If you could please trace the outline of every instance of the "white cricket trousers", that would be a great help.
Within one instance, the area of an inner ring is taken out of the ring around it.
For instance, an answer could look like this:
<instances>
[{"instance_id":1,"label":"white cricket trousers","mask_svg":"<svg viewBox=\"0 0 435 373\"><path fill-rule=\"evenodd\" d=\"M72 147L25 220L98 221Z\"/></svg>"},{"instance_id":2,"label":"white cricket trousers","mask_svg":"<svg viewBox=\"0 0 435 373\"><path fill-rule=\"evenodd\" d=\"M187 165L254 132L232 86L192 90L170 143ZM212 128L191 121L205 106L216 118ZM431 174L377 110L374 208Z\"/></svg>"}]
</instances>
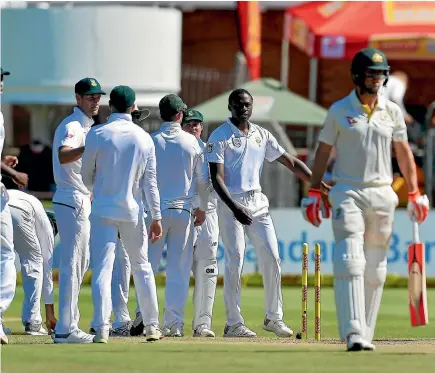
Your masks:
<instances>
[{"instance_id":1,"label":"white cricket trousers","mask_svg":"<svg viewBox=\"0 0 435 373\"><path fill-rule=\"evenodd\" d=\"M233 199L249 209L254 217L251 225L245 226L236 220L233 213L222 201L218 200L218 209L219 229L224 247L225 259L224 288L224 299L226 310L227 325L232 326L244 322L241 312L240 302L241 288L241 278L246 246L245 239L245 232L256 251L260 272L263 277L263 283L265 291L264 305L267 318L274 321L283 319L281 284L281 273L278 243L272 219L268 211L268 198L260 192L253 191L241 194L233 195Z\"/></svg>"},{"instance_id":2,"label":"white cricket trousers","mask_svg":"<svg viewBox=\"0 0 435 373\"><path fill-rule=\"evenodd\" d=\"M0 182L0 229L1 227L0 236L1 240L0 263L0 324L2 324L2 317L14 298L16 286L16 278L15 257L13 239L13 229L11 216L9 207L7 203L8 199L7 192L3 185Z\"/></svg>"},{"instance_id":3,"label":"white cricket trousers","mask_svg":"<svg viewBox=\"0 0 435 373\"><path fill-rule=\"evenodd\" d=\"M341 340L345 341L347 336L352 333L358 334L370 343L373 338L376 322L387 272L387 257L392 231L395 209L398 203L398 198L391 186L366 187L362 188L343 183L337 183L331 190L329 194L329 200L332 206L332 223L335 241L333 260L334 286L338 326Z\"/></svg>"},{"instance_id":4,"label":"white cricket trousers","mask_svg":"<svg viewBox=\"0 0 435 373\"><path fill-rule=\"evenodd\" d=\"M148 238L143 215L141 215L137 223L117 221L96 216L91 216L91 240L90 244L93 261L92 294L94 313L92 324L96 330L109 330L112 307L111 286L113 269L115 258L115 248L118 241L118 231L125 249L130 259L132 272L144 325L159 325L158 318L159 314L155 281L151 265L148 260Z\"/></svg>"},{"instance_id":5,"label":"white cricket trousers","mask_svg":"<svg viewBox=\"0 0 435 373\"><path fill-rule=\"evenodd\" d=\"M24 294L24 298L22 312L22 322L25 327L27 323L36 324L41 324L42 320L40 304L42 293L45 304L53 304L53 285L51 272L53 252L54 240L52 227L41 204L42 211L35 211L31 203L23 200L19 200L20 206L10 205L10 208L14 231L14 247L19 256L21 266L21 270ZM44 216L37 215L43 212Z\"/></svg>"},{"instance_id":6,"label":"white cricket trousers","mask_svg":"<svg viewBox=\"0 0 435 373\"><path fill-rule=\"evenodd\" d=\"M60 242L59 249L59 318L55 330L56 335L66 335L77 329L80 316L78 305L78 301L81 284L89 265L90 255L89 249L90 227L89 217L91 208L90 196L75 192L63 203L59 202L53 202L53 206L56 217Z\"/></svg>"},{"instance_id":7,"label":"white cricket trousers","mask_svg":"<svg viewBox=\"0 0 435 373\"><path fill-rule=\"evenodd\" d=\"M153 270L157 273L165 243L167 244L167 258L166 279L164 320L162 325L170 327L176 323L184 324L184 312L189 290L189 286L193 254L193 220L189 211L184 209L167 209L162 211L162 219L163 233L162 238L153 244L150 243L149 257Z\"/></svg>"}]
</instances>

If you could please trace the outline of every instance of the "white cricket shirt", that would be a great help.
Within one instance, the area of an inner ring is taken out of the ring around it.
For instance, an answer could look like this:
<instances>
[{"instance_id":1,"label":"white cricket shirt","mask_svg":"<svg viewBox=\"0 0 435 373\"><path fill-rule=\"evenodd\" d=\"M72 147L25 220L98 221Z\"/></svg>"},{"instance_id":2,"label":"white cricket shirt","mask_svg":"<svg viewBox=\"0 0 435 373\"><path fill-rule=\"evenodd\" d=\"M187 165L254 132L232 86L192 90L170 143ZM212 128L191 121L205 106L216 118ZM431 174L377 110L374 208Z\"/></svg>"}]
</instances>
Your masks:
<instances>
[{"instance_id":1,"label":"white cricket shirt","mask_svg":"<svg viewBox=\"0 0 435 373\"><path fill-rule=\"evenodd\" d=\"M164 122L159 130L152 134L152 138L154 142L156 150L158 188L160 192L161 204L162 210L170 208L177 208L191 210L193 199L197 191L200 195L200 208L205 211L207 208L208 195L207 197L202 193L209 187L209 175L208 166L206 162L201 148L198 143L196 137L182 130L181 125L175 122Z\"/></svg>"},{"instance_id":2,"label":"white cricket shirt","mask_svg":"<svg viewBox=\"0 0 435 373\"><path fill-rule=\"evenodd\" d=\"M270 132L263 128L252 123L249 124L249 131L247 135L240 131L229 119L212 132L206 147L207 159L209 163L219 163L224 164L224 178L225 184L231 194L239 194L251 191L261 191L260 178L265 158L270 162L275 160L285 153L285 150L280 146L275 138Z\"/></svg>"},{"instance_id":3,"label":"white cricket shirt","mask_svg":"<svg viewBox=\"0 0 435 373\"><path fill-rule=\"evenodd\" d=\"M328 111L323 127L319 135L319 141L330 145L334 145L336 149L336 158L333 170L333 180L337 182L344 182L358 186L372 186L391 185L393 180L391 155L392 141L407 141L407 131L402 112L397 104L385 99L382 95L378 95L378 102L376 107L370 115L364 109L355 91L352 91L349 95L333 104Z\"/></svg>"},{"instance_id":4,"label":"white cricket shirt","mask_svg":"<svg viewBox=\"0 0 435 373\"><path fill-rule=\"evenodd\" d=\"M159 192L157 188L154 145L150 136L141 128L132 122L131 114L111 113L107 123L92 128L87 137L81 172L84 183L89 190L93 191L93 196L91 214L97 216L118 221L128 221L137 222L140 214L144 210L143 195L146 196L148 206L153 219L157 220L161 219Z\"/></svg>"},{"instance_id":5,"label":"white cricket shirt","mask_svg":"<svg viewBox=\"0 0 435 373\"><path fill-rule=\"evenodd\" d=\"M42 204L37 198L27 193L17 190L8 190L9 198L8 206L10 206L12 218L18 216L20 219L25 218L29 218L36 231L36 237L39 242L34 244L35 248L40 247L43 260L43 276L42 293L45 304L54 304L54 295L52 275L52 265L54 245L54 238L53 229Z\"/></svg>"},{"instance_id":6,"label":"white cricket shirt","mask_svg":"<svg viewBox=\"0 0 435 373\"><path fill-rule=\"evenodd\" d=\"M217 207L217 198L215 192L213 191L213 187L211 183L210 175L208 175L210 184L209 187L210 192L208 201L207 206L207 211L211 211L216 209ZM195 209L199 207L200 205L200 198L198 194L196 194L193 201L193 208ZM201 139L197 138L198 143L201 148L202 151L204 154L206 145ZM207 164L208 166L208 162L206 162Z\"/></svg>"},{"instance_id":7,"label":"white cricket shirt","mask_svg":"<svg viewBox=\"0 0 435 373\"><path fill-rule=\"evenodd\" d=\"M56 185L56 191L53 198L53 202L66 203L73 192L79 192L85 195L89 195L90 193L83 183L80 173L82 162L81 158L75 161L65 164L61 164L59 160L58 151L60 147L65 146L74 148L78 148L85 145L86 137L94 121L83 113L79 108L75 107L73 113L64 119L56 129L53 142L53 165L54 177Z\"/></svg>"}]
</instances>

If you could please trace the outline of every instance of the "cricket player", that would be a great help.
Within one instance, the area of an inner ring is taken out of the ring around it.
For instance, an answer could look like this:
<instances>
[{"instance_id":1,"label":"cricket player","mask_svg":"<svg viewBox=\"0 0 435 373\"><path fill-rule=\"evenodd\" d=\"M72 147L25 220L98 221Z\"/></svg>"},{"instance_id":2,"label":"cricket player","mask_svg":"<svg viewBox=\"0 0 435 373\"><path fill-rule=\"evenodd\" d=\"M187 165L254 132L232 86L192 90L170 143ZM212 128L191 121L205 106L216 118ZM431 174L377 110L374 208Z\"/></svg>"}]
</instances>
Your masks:
<instances>
[{"instance_id":1,"label":"cricket player","mask_svg":"<svg viewBox=\"0 0 435 373\"><path fill-rule=\"evenodd\" d=\"M247 327L241 314L240 303L241 278L245 249L245 232L256 250L265 289L265 307L266 315L264 320L263 329L272 332L281 337L290 337L294 333L283 321L281 285L281 272L277 238L271 217L268 210L269 205L267 197L261 192L260 178L264 160L271 162L275 159L305 181L310 181L311 172L302 162L286 153L269 131L249 121L253 108L253 99L250 93L243 89L237 89L230 94L228 108L232 116L211 134L206 147L211 177L214 189L219 196L218 205L219 228L225 251L224 299L227 321L224 332L224 337L256 337L256 333Z\"/></svg>"},{"instance_id":2,"label":"cricket player","mask_svg":"<svg viewBox=\"0 0 435 373\"><path fill-rule=\"evenodd\" d=\"M118 234L130 259L131 267L141 312L145 325L147 342L160 339L158 303L154 275L148 259L148 238L144 216L143 194L145 195L152 215L152 222L150 226L150 241L154 242L162 237L160 199L156 176L154 144L150 136L142 129L132 122L131 112L135 101L135 93L129 86L117 86L111 91L109 105L112 112L107 122L91 129L87 139L81 172L84 183L89 190L93 191L93 199L91 215L91 237L90 244L93 261L92 294L94 309L93 325L96 330L95 343L107 343L109 337L110 315L112 310L111 287L113 267L115 258L115 248L118 241Z\"/></svg>"},{"instance_id":3,"label":"cricket player","mask_svg":"<svg viewBox=\"0 0 435 373\"><path fill-rule=\"evenodd\" d=\"M105 94L97 80L93 78L84 78L75 84L75 93L77 104L72 114L65 118L56 129L53 144L53 166L56 185L56 191L53 197L53 204L58 226L60 239L59 272L59 319L56 325L55 332L52 336L55 343L93 343L93 336L82 331L78 326L79 318L78 301L79 291L83 277L88 268L89 262L89 244L90 228L89 217L91 206L90 192L83 183L80 171L82 162L81 158L84 151L85 139L94 121L92 117L98 114L101 95Z\"/></svg>"},{"instance_id":4,"label":"cricket player","mask_svg":"<svg viewBox=\"0 0 435 373\"><path fill-rule=\"evenodd\" d=\"M42 204L38 199L31 195L18 190L9 190L9 205L11 213L13 227L14 247L20 258L24 295L22 314L22 321L24 328L24 334L33 335L48 335L47 331L42 325L42 319L40 307L41 294L43 295L46 314L46 325L50 333L54 330L57 321L55 317L53 301L54 296L52 274L52 266L54 243L54 238L57 231L56 223L51 213L49 217Z\"/></svg>"},{"instance_id":5,"label":"cricket player","mask_svg":"<svg viewBox=\"0 0 435 373\"><path fill-rule=\"evenodd\" d=\"M0 344L8 344L8 339L3 329L2 316L14 298L16 286L16 270L14 262L15 258L13 239L13 230L10 209L8 203L9 198L7 190L1 181L1 173L0 176L0 254ZM26 174L16 172L13 168L18 162L16 157L12 156L8 156L2 157L3 146L5 137L4 119L0 110L0 145L1 171L10 177L18 186L23 188L27 186L28 178ZM10 75L10 72L5 71L1 67L1 72L0 95L3 91L3 82L4 76Z\"/></svg>"},{"instance_id":6,"label":"cricket player","mask_svg":"<svg viewBox=\"0 0 435 373\"><path fill-rule=\"evenodd\" d=\"M200 226L195 227L193 241L193 272L195 280L195 285L193 298L194 310L193 328L195 337L216 337L211 327L213 308L218 274L217 253L219 234L216 197L211 193L207 208L205 222ZM187 132L195 136L202 150L205 151L205 143L201 140L201 136L203 129L203 115L197 110L186 110L181 127ZM193 202L193 209L199 208L199 196L196 195Z\"/></svg>"},{"instance_id":7,"label":"cricket player","mask_svg":"<svg viewBox=\"0 0 435 373\"><path fill-rule=\"evenodd\" d=\"M161 126L160 130L151 134L156 148L157 170L157 178L161 201L163 232L163 239L150 245L150 261L154 271L158 270L164 244L167 243L167 257L165 307L162 331L164 336L175 337L183 337L184 311L189 289L189 283L193 257L193 247L192 243L194 226L200 226L205 220L209 191L209 185L208 170L202 150L194 136L182 130L181 125L186 106L180 97L171 94L162 98L159 103L160 115L164 122ZM199 193L200 203L199 208L193 211L192 203L195 193ZM194 220L190 219L193 212Z\"/></svg>"},{"instance_id":8,"label":"cricket player","mask_svg":"<svg viewBox=\"0 0 435 373\"><path fill-rule=\"evenodd\" d=\"M374 350L373 337L387 271L387 257L395 210L399 200L392 188L391 144L394 147L399 165L406 181L409 193L408 213L411 219L416 219L420 224L427 218L429 207L427 196L421 196L417 185L416 166L407 139L407 133L402 111L399 106L377 93L387 83L390 67L383 52L372 48L360 50L354 57L351 66L351 75L355 88L350 94L332 105L329 110L319 137L319 144L315 157L311 187L307 197L302 200L304 218L316 227L322 222L319 215L320 185L332 147L336 149L336 159L333 170L334 186L328 195L332 206L332 222L335 240L335 246L333 259L334 285L340 339L347 342L348 351Z\"/></svg>"}]
</instances>

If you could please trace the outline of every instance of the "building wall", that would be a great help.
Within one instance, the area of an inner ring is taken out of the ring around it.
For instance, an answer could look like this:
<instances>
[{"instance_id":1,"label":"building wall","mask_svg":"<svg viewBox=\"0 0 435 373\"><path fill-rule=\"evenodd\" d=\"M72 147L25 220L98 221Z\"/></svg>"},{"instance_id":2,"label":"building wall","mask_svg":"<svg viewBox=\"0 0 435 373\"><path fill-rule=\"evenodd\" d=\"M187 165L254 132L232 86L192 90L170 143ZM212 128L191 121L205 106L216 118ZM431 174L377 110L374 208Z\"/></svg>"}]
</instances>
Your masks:
<instances>
[{"instance_id":1,"label":"building wall","mask_svg":"<svg viewBox=\"0 0 435 373\"><path fill-rule=\"evenodd\" d=\"M197 10L190 12L183 12L183 41L182 58L183 64L213 68L228 72L234 65L234 58L238 48L236 20L236 10L213 10ZM280 78L280 63L281 43L283 24L283 10L268 10L262 13L262 75L278 79ZM327 107L333 102L347 94L352 88L349 71L350 67L350 61L326 60L320 60L319 65L318 92L317 100L320 105ZM390 61L393 70L399 69L408 73L411 79L410 86L404 102L408 104L428 106L435 98L433 87L435 83L435 69L431 68L433 63L421 61ZM309 58L302 52L291 46L290 51L289 88L293 91L308 98L309 73Z\"/></svg>"}]
</instances>

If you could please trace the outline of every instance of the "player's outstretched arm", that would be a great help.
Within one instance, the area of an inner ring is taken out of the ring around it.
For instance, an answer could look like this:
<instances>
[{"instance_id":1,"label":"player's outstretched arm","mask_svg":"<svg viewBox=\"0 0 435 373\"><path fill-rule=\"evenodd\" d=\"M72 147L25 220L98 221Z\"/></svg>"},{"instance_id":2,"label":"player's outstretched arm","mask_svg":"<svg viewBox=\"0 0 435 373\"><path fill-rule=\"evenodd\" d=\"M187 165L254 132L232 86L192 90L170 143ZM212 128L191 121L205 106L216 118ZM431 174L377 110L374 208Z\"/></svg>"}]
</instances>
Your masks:
<instances>
[{"instance_id":1,"label":"player's outstretched arm","mask_svg":"<svg viewBox=\"0 0 435 373\"><path fill-rule=\"evenodd\" d=\"M234 215L239 222L245 225L249 225L252 223L252 219L251 215L248 210L245 209L234 201L224 182L224 163L217 163L209 162L210 173L212 184L214 189L221 199L228 207L234 214Z\"/></svg>"},{"instance_id":2,"label":"player's outstretched arm","mask_svg":"<svg viewBox=\"0 0 435 373\"><path fill-rule=\"evenodd\" d=\"M304 162L303 162L297 158L292 156L286 152L280 156L277 161L286 167L291 171L299 178L307 182L311 182L311 178L312 174L311 170L306 166Z\"/></svg>"},{"instance_id":3,"label":"player's outstretched arm","mask_svg":"<svg viewBox=\"0 0 435 373\"><path fill-rule=\"evenodd\" d=\"M24 173L18 172L9 166L7 165L2 161L1 164L1 169L2 173L11 178L14 182L16 184L21 188L26 188L28 184L28 175Z\"/></svg>"}]
</instances>

